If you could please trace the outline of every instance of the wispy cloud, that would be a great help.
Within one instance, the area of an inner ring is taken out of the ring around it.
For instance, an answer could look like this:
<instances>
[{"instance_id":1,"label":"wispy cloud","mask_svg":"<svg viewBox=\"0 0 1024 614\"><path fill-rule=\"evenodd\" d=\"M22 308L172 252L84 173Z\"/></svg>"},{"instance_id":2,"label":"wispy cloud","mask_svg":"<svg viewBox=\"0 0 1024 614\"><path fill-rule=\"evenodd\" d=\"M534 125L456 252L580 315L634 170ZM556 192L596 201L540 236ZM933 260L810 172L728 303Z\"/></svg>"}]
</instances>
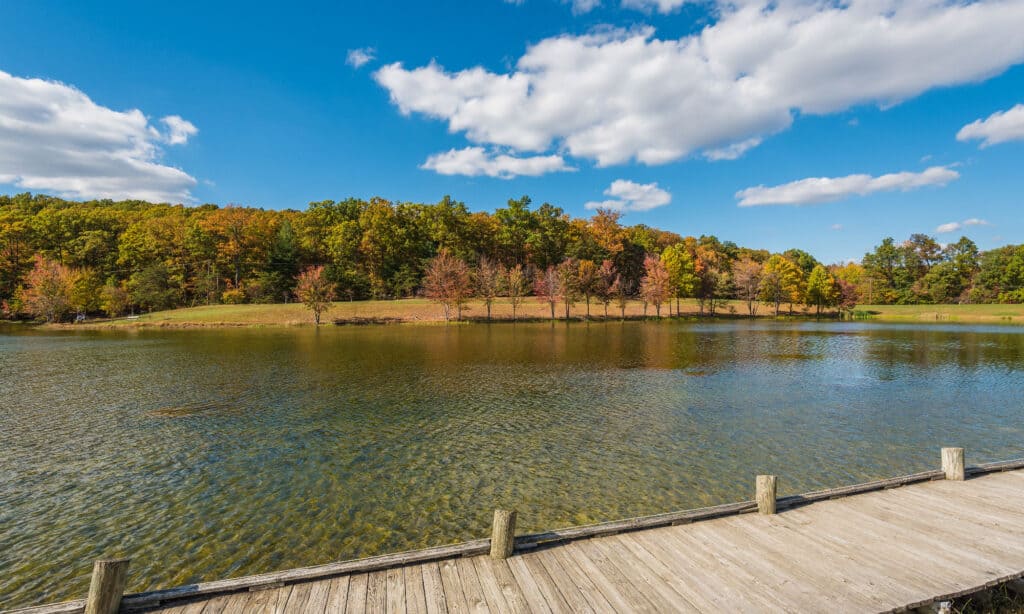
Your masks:
<instances>
[{"instance_id":1,"label":"wispy cloud","mask_svg":"<svg viewBox=\"0 0 1024 614\"><path fill-rule=\"evenodd\" d=\"M758 186L744 189L736 193L739 206L744 207L767 205L806 205L840 200L854 196L862 196L874 193L897 190L907 191L927 186L942 186L960 177L959 173L947 167L935 166L918 173L910 172L891 173L875 177L865 174L858 174L835 178L823 177L808 178L772 187Z\"/></svg>"},{"instance_id":2,"label":"wispy cloud","mask_svg":"<svg viewBox=\"0 0 1024 614\"><path fill-rule=\"evenodd\" d=\"M660 13L667 14L675 11L688 2L694 1L692 0L622 0L621 5L625 8L631 8L643 11L655 10Z\"/></svg>"},{"instance_id":3,"label":"wispy cloud","mask_svg":"<svg viewBox=\"0 0 1024 614\"><path fill-rule=\"evenodd\" d=\"M140 109L118 111L96 104L84 93L70 85L54 81L20 78L0 70L0 183L8 183L27 190L50 191L69 198L132 198L169 202L192 202L191 190L197 183L193 177L178 168L161 163L165 145L183 146L199 132L195 125L177 115L164 116L155 126Z\"/></svg>"},{"instance_id":4,"label":"wispy cloud","mask_svg":"<svg viewBox=\"0 0 1024 614\"><path fill-rule=\"evenodd\" d=\"M370 46L366 48L362 48L352 49L348 51L347 56L346 63L354 68L358 69L370 62L376 58L376 50Z\"/></svg>"},{"instance_id":5,"label":"wispy cloud","mask_svg":"<svg viewBox=\"0 0 1024 614\"><path fill-rule=\"evenodd\" d=\"M958 222L951 222L939 225L935 231L938 234L944 234L958 231L970 226L990 226L991 224L985 220L977 218L971 218Z\"/></svg>"},{"instance_id":6,"label":"wispy cloud","mask_svg":"<svg viewBox=\"0 0 1024 614\"><path fill-rule=\"evenodd\" d=\"M1019 104L1007 110L994 113L984 119L979 119L962 127L957 134L957 140L964 142L971 140L981 140L981 147L983 148L1000 143L1017 140L1024 140L1024 104Z\"/></svg>"},{"instance_id":7,"label":"wispy cloud","mask_svg":"<svg viewBox=\"0 0 1024 614\"><path fill-rule=\"evenodd\" d=\"M613 198L602 201L593 201L585 203L585 208L590 210L599 209L607 209L625 212L636 212L649 210L669 204L672 198L670 192L658 187L657 183L640 184L627 180L620 179L615 181L604 191L605 195Z\"/></svg>"},{"instance_id":8,"label":"wispy cloud","mask_svg":"<svg viewBox=\"0 0 1024 614\"><path fill-rule=\"evenodd\" d=\"M563 0L567 3L571 4L573 15L579 15L584 14L589 12L601 5L601 0Z\"/></svg>"},{"instance_id":9,"label":"wispy cloud","mask_svg":"<svg viewBox=\"0 0 1024 614\"><path fill-rule=\"evenodd\" d=\"M708 150L703 153L704 157L712 161L725 160L734 160L739 158L747 151L757 146L761 143L762 139L758 137L754 137L743 141L720 148Z\"/></svg>"},{"instance_id":10,"label":"wispy cloud","mask_svg":"<svg viewBox=\"0 0 1024 614\"><path fill-rule=\"evenodd\" d=\"M461 149L452 149L446 152L431 155L420 167L426 170L432 170L443 175L483 176L508 179L518 176L537 176L552 172L571 171L576 170L567 165L564 159L557 155L520 157L488 151L481 147L468 147Z\"/></svg>"}]
</instances>

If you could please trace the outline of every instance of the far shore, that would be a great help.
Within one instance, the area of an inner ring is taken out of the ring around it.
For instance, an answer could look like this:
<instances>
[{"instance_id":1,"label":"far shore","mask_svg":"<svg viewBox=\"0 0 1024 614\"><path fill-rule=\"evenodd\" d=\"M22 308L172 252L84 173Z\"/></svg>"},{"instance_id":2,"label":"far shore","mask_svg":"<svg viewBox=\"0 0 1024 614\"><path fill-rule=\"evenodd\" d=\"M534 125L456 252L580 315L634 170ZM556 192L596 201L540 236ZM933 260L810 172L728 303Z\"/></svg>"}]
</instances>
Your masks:
<instances>
[{"instance_id":1,"label":"far shore","mask_svg":"<svg viewBox=\"0 0 1024 614\"><path fill-rule=\"evenodd\" d=\"M97 318L74 324L66 323L43 325L52 329L206 328L229 327L270 327L313 326L313 314L300 303L284 304L212 305L148 313L129 318ZM987 305L860 305L844 317L858 320L888 322L1024 324L1024 305ZM445 324L443 306L426 299L337 302L322 316L322 325L420 324L425 325ZM642 301L630 301L623 314L615 304L609 305L606 316L604 305L594 300L588 317L585 303L576 303L570 310L570 320L579 321L657 320L656 310L649 305L645 315ZM451 323L512 322L512 308L507 298L494 301L489 321L485 304L476 298L463 307L462 319L456 322L453 310ZM516 322L551 321L549 306L531 297L517 307ZM661 310L661 319L711 319L706 312L703 316L695 299L680 300L678 314L674 301L671 310L664 304ZM717 306L714 320L750 319L747 305L740 301L726 301ZM813 311L797 305L790 314L789 305L783 305L779 320L813 320L818 318ZM755 317L759 319L776 319L770 306L759 304ZM831 310L819 316L823 321L840 319L838 311ZM566 321L564 304L556 308L556 320Z\"/></svg>"}]
</instances>

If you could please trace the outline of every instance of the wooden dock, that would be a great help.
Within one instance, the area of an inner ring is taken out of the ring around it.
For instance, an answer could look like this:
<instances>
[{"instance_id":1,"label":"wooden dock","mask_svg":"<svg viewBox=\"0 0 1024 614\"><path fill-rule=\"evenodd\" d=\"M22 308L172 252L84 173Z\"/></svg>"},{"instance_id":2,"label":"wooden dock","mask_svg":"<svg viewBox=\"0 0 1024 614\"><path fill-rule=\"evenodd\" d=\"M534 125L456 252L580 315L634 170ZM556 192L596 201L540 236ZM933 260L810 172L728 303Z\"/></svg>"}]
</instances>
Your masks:
<instances>
[{"instance_id":1,"label":"wooden dock","mask_svg":"<svg viewBox=\"0 0 1024 614\"><path fill-rule=\"evenodd\" d=\"M1012 461L965 468L961 452L943 456L943 469L859 485L776 499L773 480L760 479L757 500L505 539L514 529L515 514L496 515L496 537L457 545L124 596L121 609L180 614L397 612L420 613L519 612L865 612L903 611L972 593L1024 576L1024 461ZM83 612L85 600L27 609L22 612Z\"/></svg>"}]
</instances>

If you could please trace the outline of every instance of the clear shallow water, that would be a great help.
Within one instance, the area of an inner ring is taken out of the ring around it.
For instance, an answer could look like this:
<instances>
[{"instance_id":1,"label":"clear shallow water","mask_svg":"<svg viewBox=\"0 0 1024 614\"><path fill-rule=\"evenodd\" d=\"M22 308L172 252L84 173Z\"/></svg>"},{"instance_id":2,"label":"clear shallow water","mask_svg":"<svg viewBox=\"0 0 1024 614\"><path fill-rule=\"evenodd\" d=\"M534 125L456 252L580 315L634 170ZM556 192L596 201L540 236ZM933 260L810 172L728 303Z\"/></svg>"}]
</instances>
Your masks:
<instances>
[{"instance_id":1,"label":"clear shallow water","mask_svg":"<svg viewBox=\"0 0 1024 614\"><path fill-rule=\"evenodd\" d=\"M531 531L748 499L756 472L778 473L782 495L935 468L941 445L964 445L970 463L1024 456L1024 328L891 325L853 323L612 323L352 328L49 333L0 328L0 608L83 596L93 559L115 554L133 557L130 590L142 590L486 537L492 508L512 505L520 511L520 531Z\"/></svg>"}]
</instances>

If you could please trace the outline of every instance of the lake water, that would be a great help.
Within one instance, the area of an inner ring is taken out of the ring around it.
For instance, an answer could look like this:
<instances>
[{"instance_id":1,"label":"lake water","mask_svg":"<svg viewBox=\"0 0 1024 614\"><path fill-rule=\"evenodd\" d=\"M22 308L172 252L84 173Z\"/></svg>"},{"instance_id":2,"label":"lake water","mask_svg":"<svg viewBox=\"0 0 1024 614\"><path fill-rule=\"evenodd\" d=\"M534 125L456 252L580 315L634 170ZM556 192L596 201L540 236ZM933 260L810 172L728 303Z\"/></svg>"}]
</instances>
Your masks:
<instances>
[{"instance_id":1,"label":"lake water","mask_svg":"<svg viewBox=\"0 0 1024 614\"><path fill-rule=\"evenodd\" d=\"M494 507L517 507L523 532L749 499L755 473L777 473L782 495L936 468L941 445L964 445L970 463L1024 456L1024 329L1008 327L750 322L729 323L626 323L357 327L44 333L19 327L0 329L0 608L85 596L92 559L116 554L132 557L130 591L163 587L486 537Z\"/></svg>"}]
</instances>

